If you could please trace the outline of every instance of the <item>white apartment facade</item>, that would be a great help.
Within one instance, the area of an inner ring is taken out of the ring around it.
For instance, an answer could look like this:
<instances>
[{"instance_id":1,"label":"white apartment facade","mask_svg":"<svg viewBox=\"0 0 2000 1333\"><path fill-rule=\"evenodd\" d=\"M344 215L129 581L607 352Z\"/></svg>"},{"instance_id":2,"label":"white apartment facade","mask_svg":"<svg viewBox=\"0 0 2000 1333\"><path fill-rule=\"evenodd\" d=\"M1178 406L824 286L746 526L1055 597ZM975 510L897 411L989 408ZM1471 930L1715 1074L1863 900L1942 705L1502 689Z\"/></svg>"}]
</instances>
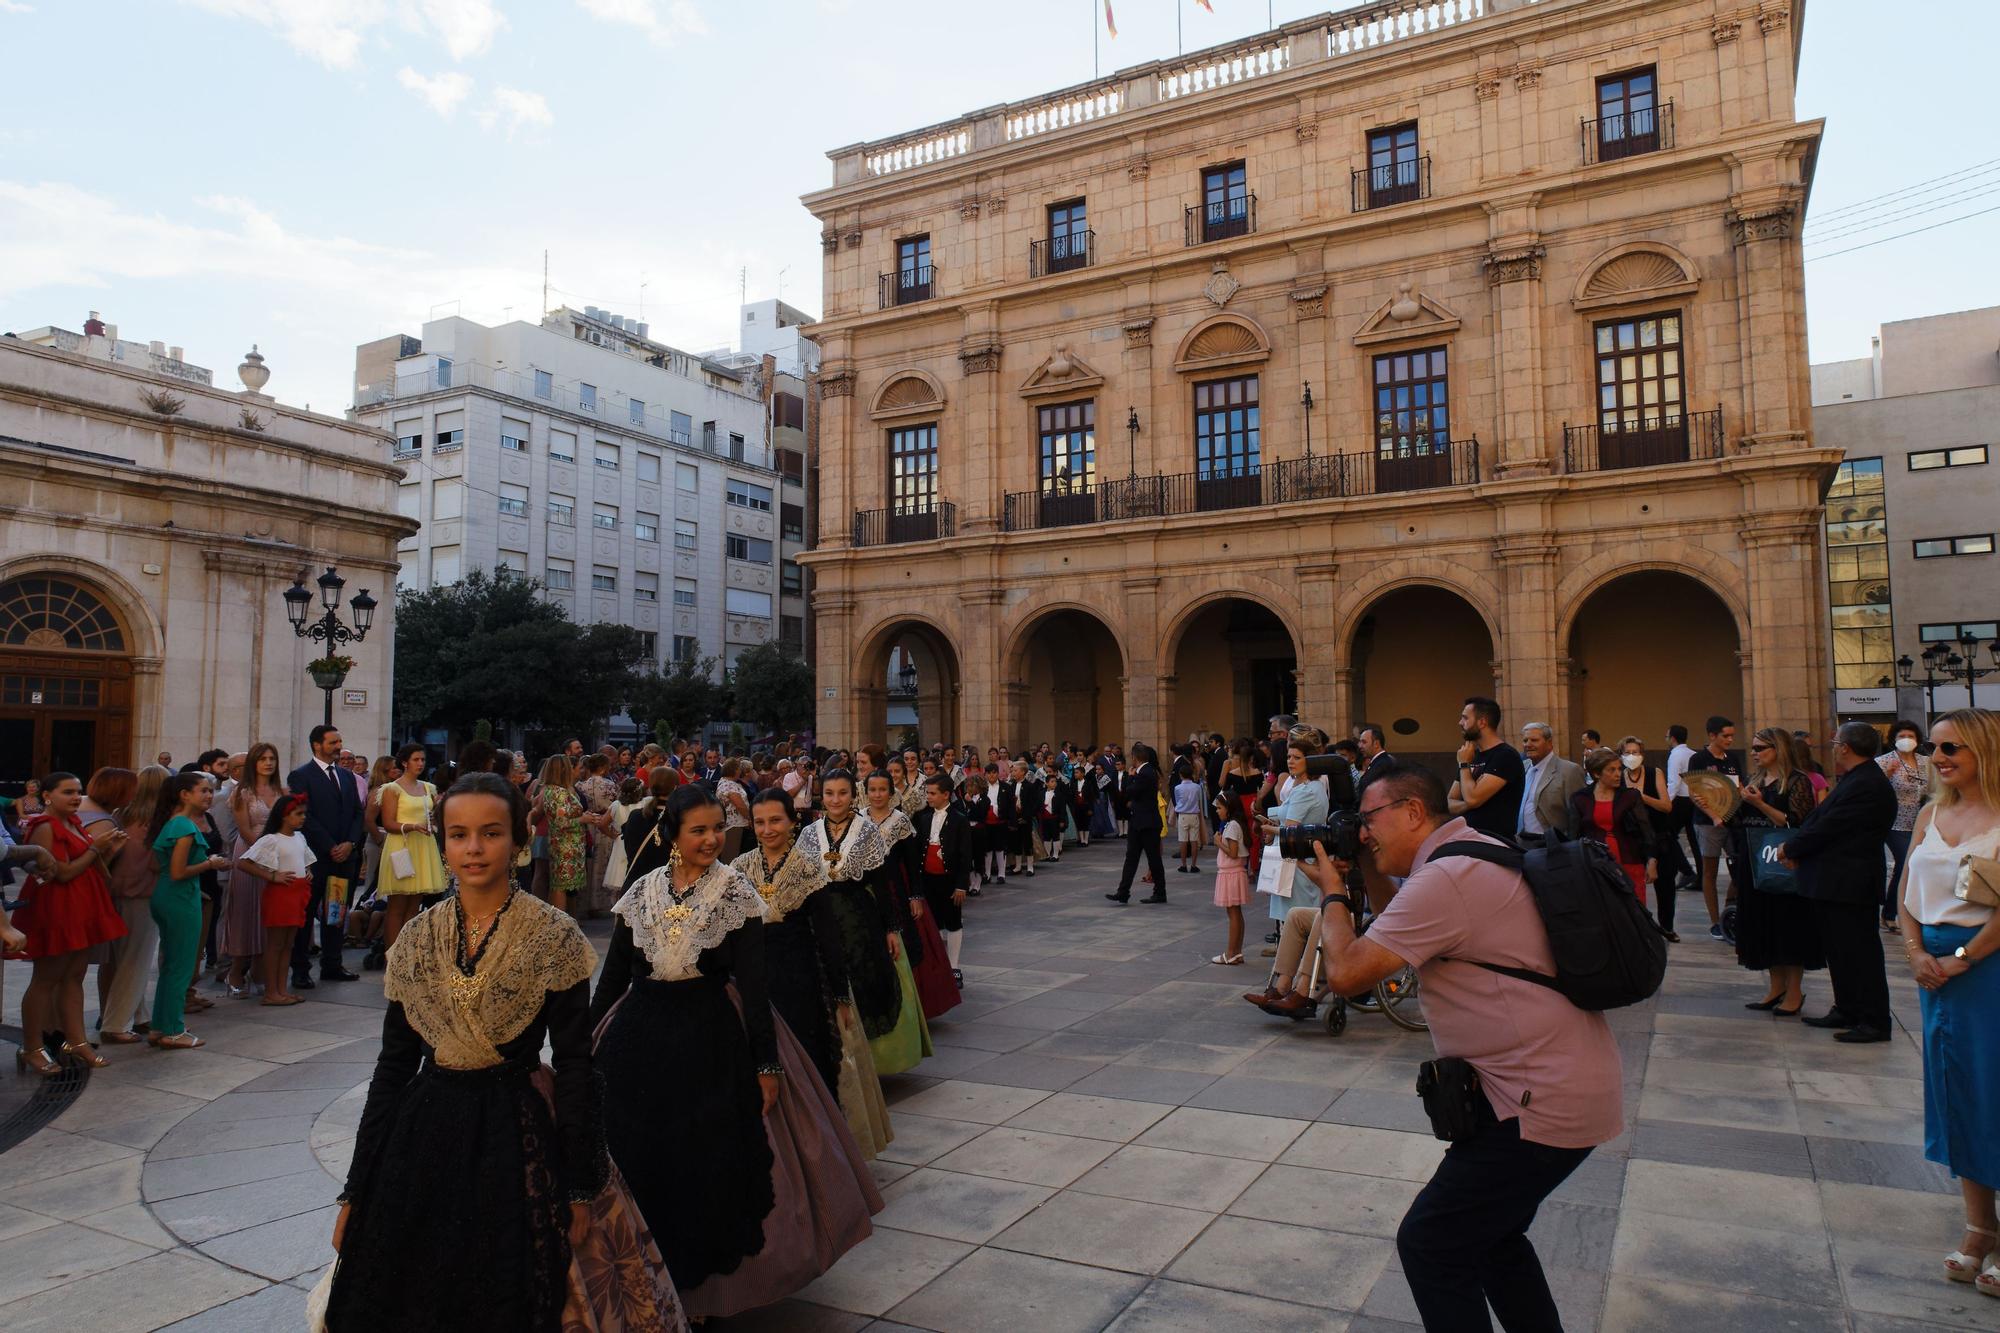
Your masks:
<instances>
[{"instance_id":1,"label":"white apartment facade","mask_svg":"<svg viewBox=\"0 0 2000 1333\"><path fill-rule=\"evenodd\" d=\"M652 341L646 326L594 309L560 308L535 325L521 320L490 328L456 316L427 322L420 339L398 336L358 347L354 417L393 436L389 457L408 472L397 493L398 514L421 523L420 534L402 543L399 587L448 585L475 568L506 568L541 579L576 621L624 623L642 632L654 662L714 656L727 666L745 649L777 637L779 480L772 467L766 404L751 375Z\"/></svg>"}]
</instances>

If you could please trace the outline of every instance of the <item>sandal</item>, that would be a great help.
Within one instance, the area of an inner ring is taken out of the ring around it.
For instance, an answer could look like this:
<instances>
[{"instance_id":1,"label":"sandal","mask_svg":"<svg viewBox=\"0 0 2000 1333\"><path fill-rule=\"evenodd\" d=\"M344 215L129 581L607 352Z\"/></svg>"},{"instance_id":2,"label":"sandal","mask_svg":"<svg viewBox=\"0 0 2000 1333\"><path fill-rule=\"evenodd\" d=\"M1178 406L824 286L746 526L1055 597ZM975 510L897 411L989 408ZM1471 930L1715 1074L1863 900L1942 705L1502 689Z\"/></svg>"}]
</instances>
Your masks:
<instances>
[{"instance_id":1,"label":"sandal","mask_svg":"<svg viewBox=\"0 0 2000 1333\"><path fill-rule=\"evenodd\" d=\"M1994 1247L1989 1246L1987 1251L1978 1256L1955 1250L1944 1258L1945 1275L1951 1281L1976 1284L1990 1273L1994 1273L1996 1278L1994 1294L2000 1295L2000 1271L1996 1271L1993 1264L1987 1262L1983 1273L1981 1267ZM1965 1228L1966 1233L2000 1239L2000 1232L1968 1224Z\"/></svg>"},{"instance_id":2,"label":"sandal","mask_svg":"<svg viewBox=\"0 0 2000 1333\"><path fill-rule=\"evenodd\" d=\"M100 1029L99 1035L101 1043L118 1045L137 1044L144 1040L140 1035L130 1030L106 1030Z\"/></svg>"},{"instance_id":3,"label":"sandal","mask_svg":"<svg viewBox=\"0 0 2000 1333\"><path fill-rule=\"evenodd\" d=\"M1975 1290L1984 1295L2000 1298L2000 1262L1989 1261L1973 1283Z\"/></svg>"},{"instance_id":4,"label":"sandal","mask_svg":"<svg viewBox=\"0 0 2000 1333\"><path fill-rule=\"evenodd\" d=\"M1216 965L1242 965L1245 961L1244 956L1240 953L1233 955L1220 954L1212 957L1209 962Z\"/></svg>"},{"instance_id":5,"label":"sandal","mask_svg":"<svg viewBox=\"0 0 2000 1333\"><path fill-rule=\"evenodd\" d=\"M303 1002L303 997L292 995L285 995L281 996L267 996L259 1001L260 1006L279 1007L284 1007L298 1004Z\"/></svg>"},{"instance_id":6,"label":"sandal","mask_svg":"<svg viewBox=\"0 0 2000 1333\"><path fill-rule=\"evenodd\" d=\"M51 1058L45 1047L37 1047L31 1050L24 1049L16 1052L17 1071L32 1072L41 1077L46 1078L59 1074L62 1070L62 1065Z\"/></svg>"},{"instance_id":7,"label":"sandal","mask_svg":"<svg viewBox=\"0 0 2000 1333\"><path fill-rule=\"evenodd\" d=\"M173 1036L163 1037L156 1034L149 1037L149 1044L157 1048L166 1049L193 1049L206 1045L203 1040L184 1030L180 1033Z\"/></svg>"},{"instance_id":8,"label":"sandal","mask_svg":"<svg viewBox=\"0 0 2000 1333\"><path fill-rule=\"evenodd\" d=\"M97 1053L87 1041L64 1041L60 1047L61 1051L75 1059L80 1063L92 1068L106 1068L110 1062Z\"/></svg>"}]
</instances>

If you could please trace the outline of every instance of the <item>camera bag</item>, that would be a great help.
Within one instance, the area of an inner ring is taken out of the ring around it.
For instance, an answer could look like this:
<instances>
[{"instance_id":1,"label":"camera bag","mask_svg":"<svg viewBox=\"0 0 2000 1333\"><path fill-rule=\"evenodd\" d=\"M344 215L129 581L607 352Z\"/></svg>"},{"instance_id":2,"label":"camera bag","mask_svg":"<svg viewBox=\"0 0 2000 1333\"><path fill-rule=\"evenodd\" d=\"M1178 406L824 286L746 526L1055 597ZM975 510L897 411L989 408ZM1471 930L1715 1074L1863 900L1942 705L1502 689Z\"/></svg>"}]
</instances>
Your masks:
<instances>
[{"instance_id":1,"label":"camera bag","mask_svg":"<svg viewBox=\"0 0 2000 1333\"><path fill-rule=\"evenodd\" d=\"M1557 990L1581 1009L1600 1011L1639 1003L1656 993L1664 978L1668 953L1664 934L1641 903L1625 873L1602 844L1591 840L1565 841L1553 835L1544 846L1524 852L1516 847L1480 841L1458 841L1440 847L1430 860L1451 856L1469 857L1522 873L1547 930L1556 975L1464 958L1487 970Z\"/></svg>"},{"instance_id":2,"label":"camera bag","mask_svg":"<svg viewBox=\"0 0 2000 1333\"><path fill-rule=\"evenodd\" d=\"M1442 1141L1453 1142L1468 1138L1478 1129L1484 1097L1478 1072L1468 1061L1458 1057L1444 1057L1424 1062L1420 1067L1416 1088L1432 1125L1434 1136Z\"/></svg>"}]
</instances>

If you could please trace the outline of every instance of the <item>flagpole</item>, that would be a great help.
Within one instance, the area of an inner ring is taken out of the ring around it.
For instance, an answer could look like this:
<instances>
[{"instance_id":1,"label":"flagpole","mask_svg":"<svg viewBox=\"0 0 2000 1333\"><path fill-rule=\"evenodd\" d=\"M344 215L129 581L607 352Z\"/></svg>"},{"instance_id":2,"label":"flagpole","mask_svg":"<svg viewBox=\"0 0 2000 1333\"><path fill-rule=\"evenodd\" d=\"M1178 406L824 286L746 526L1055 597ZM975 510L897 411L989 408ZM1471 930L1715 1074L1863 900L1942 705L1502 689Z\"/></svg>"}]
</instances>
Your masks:
<instances>
[{"instance_id":1,"label":"flagpole","mask_svg":"<svg viewBox=\"0 0 2000 1333\"><path fill-rule=\"evenodd\" d=\"M1091 24L1093 35L1093 82L1101 76L1097 12L1097 0L1087 0L1089 11L1091 15Z\"/></svg>"},{"instance_id":2,"label":"flagpole","mask_svg":"<svg viewBox=\"0 0 2000 1333\"><path fill-rule=\"evenodd\" d=\"M1176 8L1177 34L1177 54L1184 54L1184 42L1182 34L1182 12L1184 5L1184 0L1175 0Z\"/></svg>"}]
</instances>

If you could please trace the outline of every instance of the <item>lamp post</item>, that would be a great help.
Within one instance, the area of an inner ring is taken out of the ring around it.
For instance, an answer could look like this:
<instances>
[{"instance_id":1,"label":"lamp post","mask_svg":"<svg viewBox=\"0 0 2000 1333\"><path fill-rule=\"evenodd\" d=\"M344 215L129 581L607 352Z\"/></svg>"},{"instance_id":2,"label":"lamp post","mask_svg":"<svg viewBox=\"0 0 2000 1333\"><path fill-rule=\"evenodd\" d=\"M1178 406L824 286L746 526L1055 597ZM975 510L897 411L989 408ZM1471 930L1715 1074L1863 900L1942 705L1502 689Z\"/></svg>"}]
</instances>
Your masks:
<instances>
[{"instance_id":1,"label":"lamp post","mask_svg":"<svg viewBox=\"0 0 2000 1333\"><path fill-rule=\"evenodd\" d=\"M1921 684L1926 690L1926 721L1934 720L1936 715L1935 690L1939 685L1952 684L1962 679L1967 691L1968 705L1974 700L1976 681L2000 673L2000 638L1987 645L1988 654L1995 665L1984 667L1977 666L1978 639L1970 633L1960 633L1956 652L1945 642L1934 643L1923 650L1920 660L1925 672L1920 678L1915 675L1916 663L1906 653L1897 660L1898 677L1905 684Z\"/></svg>"},{"instance_id":2,"label":"lamp post","mask_svg":"<svg viewBox=\"0 0 2000 1333\"><path fill-rule=\"evenodd\" d=\"M365 588L348 601L354 627L342 623L336 608L345 582L330 565L316 581L324 614L309 621L314 595L305 587L303 570L283 593L288 619L298 637L325 643L325 657L307 666L325 696L324 724L332 726L332 694L344 682L347 668L336 661L334 651L339 645L362 642L370 628L378 603ZM314 671L312 667L323 664L322 670Z\"/></svg>"},{"instance_id":3,"label":"lamp post","mask_svg":"<svg viewBox=\"0 0 2000 1333\"><path fill-rule=\"evenodd\" d=\"M1128 418L1126 424L1128 435L1128 479L1136 479L1136 436L1141 430L1140 420L1135 407L1128 406Z\"/></svg>"},{"instance_id":4,"label":"lamp post","mask_svg":"<svg viewBox=\"0 0 2000 1333\"><path fill-rule=\"evenodd\" d=\"M1311 414L1315 404L1309 381L1305 381L1302 399L1302 406L1304 410L1305 430L1305 457L1312 458L1311 423Z\"/></svg>"}]
</instances>

